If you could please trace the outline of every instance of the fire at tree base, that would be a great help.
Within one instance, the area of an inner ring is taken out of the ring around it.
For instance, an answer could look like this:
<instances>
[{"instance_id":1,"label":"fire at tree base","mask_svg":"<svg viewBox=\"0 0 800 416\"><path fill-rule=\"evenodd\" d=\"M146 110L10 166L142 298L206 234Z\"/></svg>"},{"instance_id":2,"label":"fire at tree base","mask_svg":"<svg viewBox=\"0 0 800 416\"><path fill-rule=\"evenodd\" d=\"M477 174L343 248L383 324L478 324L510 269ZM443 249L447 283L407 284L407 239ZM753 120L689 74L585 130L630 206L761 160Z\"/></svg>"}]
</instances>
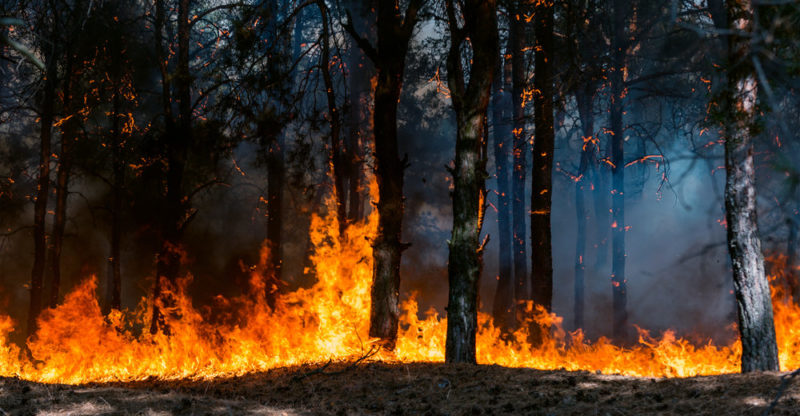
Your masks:
<instances>
[{"instance_id":1,"label":"fire at tree base","mask_svg":"<svg viewBox=\"0 0 800 416\"><path fill-rule=\"evenodd\" d=\"M237 376L286 366L352 360L369 355L369 359L389 363L444 362L446 320L431 309L421 320L414 297L405 301L395 351L377 351L369 337L369 296L372 262L369 240L377 225L374 212L365 223L350 225L341 236L335 216L313 217L310 236L315 249L312 258L318 280L313 286L282 294L272 309L259 293L264 293L264 280L258 268L252 273L250 292L233 299L220 299L221 311L212 321L195 309L185 291L192 278L183 279L173 290L177 300L175 313L168 313L171 335L149 334L150 303L144 298L135 311L115 311L104 317L98 301L96 278L88 278L74 289L58 307L44 311L39 320L39 330L27 343L28 355L8 340L15 324L7 315L0 319L0 375L38 382L74 384L116 381L198 379ZM526 323L511 336L503 336L488 314L480 313L477 340L477 362L483 364L550 370L586 371L644 377L682 377L735 373L740 369L741 347L738 341L728 345L694 345L669 330L657 337L640 328L638 345L626 348L615 346L606 337L589 342L580 331L569 333L562 329L562 319L554 315L537 314L539 323L553 327L550 335L541 346L531 347ZM799 339L800 310L774 276L772 295L782 370L800 366L800 349L794 340ZM535 316L529 307L529 319Z\"/></svg>"}]
</instances>

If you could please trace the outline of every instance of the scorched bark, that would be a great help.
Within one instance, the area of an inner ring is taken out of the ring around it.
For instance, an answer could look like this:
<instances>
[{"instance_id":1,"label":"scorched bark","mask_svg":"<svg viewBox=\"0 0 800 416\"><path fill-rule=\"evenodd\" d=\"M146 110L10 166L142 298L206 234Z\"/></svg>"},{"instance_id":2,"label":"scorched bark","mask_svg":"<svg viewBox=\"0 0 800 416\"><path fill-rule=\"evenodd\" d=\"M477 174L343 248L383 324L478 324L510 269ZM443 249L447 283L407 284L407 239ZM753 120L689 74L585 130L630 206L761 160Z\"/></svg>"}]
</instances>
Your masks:
<instances>
[{"instance_id":1,"label":"scorched bark","mask_svg":"<svg viewBox=\"0 0 800 416\"><path fill-rule=\"evenodd\" d=\"M400 312L399 305L400 265L402 252L408 247L401 240L404 199L403 195L404 173L407 161L399 157L397 134L397 107L402 87L406 55L411 37L418 18L417 14L424 0L410 0L403 17L395 2L377 1L377 48L356 31L349 18L344 27L362 50L373 62L377 70L373 116L374 124L375 174L379 196L376 206L378 213L378 229L373 242L373 283L371 289L370 336L382 339L387 349L394 349Z\"/></svg>"},{"instance_id":2,"label":"scorched bark","mask_svg":"<svg viewBox=\"0 0 800 416\"><path fill-rule=\"evenodd\" d=\"M552 176L554 145L554 124L553 101L554 97L553 76L553 38L554 6L552 2L541 1L536 4L534 12L536 42L535 63L534 100L535 134L533 152L531 208L531 297L535 305L543 307L547 312L551 311L552 305L553 279L551 223L552 189ZM532 332L534 342L540 342L542 334L535 327Z\"/></svg>"},{"instance_id":3,"label":"scorched bark","mask_svg":"<svg viewBox=\"0 0 800 416\"><path fill-rule=\"evenodd\" d=\"M478 291L478 283L482 267L482 254L484 245L480 240L484 212L486 207L485 190L487 151L487 140L484 131L498 49L498 40L495 1L466 0L461 6L460 11L463 16L464 27L459 27L454 0L447 0L446 4L451 41L447 59L448 84L453 105L456 115L457 129L454 167L450 170L453 177L453 224L449 248L448 278L449 282L449 294L447 310L447 333L444 359L448 362L476 363L476 346ZM466 84L461 52L467 41L472 48L472 57L468 84Z\"/></svg>"}]
</instances>

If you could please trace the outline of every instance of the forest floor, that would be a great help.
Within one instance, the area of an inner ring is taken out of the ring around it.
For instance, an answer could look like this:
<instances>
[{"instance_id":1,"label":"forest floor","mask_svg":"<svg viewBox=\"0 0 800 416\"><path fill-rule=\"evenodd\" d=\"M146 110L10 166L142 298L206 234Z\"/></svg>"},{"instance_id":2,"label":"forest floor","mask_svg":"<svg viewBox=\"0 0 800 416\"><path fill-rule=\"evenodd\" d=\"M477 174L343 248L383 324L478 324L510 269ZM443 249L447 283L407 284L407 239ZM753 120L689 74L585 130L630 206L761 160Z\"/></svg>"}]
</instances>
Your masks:
<instances>
[{"instance_id":1,"label":"forest floor","mask_svg":"<svg viewBox=\"0 0 800 416\"><path fill-rule=\"evenodd\" d=\"M204 381L164 381L152 380L128 383L91 384L78 386L37 384L16 379L0 379L0 415L369 415L641 415L645 414L704 415L762 415L775 397L782 383L786 387L771 415L800 415L800 376L792 380L780 373L710 376L681 379L641 378L578 372L504 368L499 366L453 365L420 363L408 364L391 364L374 362L361 364L335 363L327 366L313 365L278 369L263 373Z\"/></svg>"}]
</instances>

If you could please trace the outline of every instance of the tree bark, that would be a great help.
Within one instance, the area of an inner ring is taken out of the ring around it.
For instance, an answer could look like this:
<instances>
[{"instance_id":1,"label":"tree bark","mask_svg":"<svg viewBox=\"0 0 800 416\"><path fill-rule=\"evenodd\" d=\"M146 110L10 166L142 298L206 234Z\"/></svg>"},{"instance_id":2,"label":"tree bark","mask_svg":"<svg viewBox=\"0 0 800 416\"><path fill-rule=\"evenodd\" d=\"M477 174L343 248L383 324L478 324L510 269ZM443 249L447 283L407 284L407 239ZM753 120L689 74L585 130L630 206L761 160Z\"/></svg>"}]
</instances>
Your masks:
<instances>
[{"instance_id":1,"label":"tree bark","mask_svg":"<svg viewBox=\"0 0 800 416\"><path fill-rule=\"evenodd\" d=\"M373 243L374 267L371 295L372 302L370 336L378 337L386 341L388 348L393 349L396 336L399 316L399 289L400 277L399 273L401 257L404 246L401 242L401 236L403 212L403 181L405 162L399 159L397 147L397 103L401 86L400 81L384 68L378 67L378 83L375 94L375 174L379 189L379 200L376 205L379 217L378 232Z\"/></svg>"},{"instance_id":2,"label":"tree bark","mask_svg":"<svg viewBox=\"0 0 800 416\"><path fill-rule=\"evenodd\" d=\"M345 185L346 177L344 148L341 136L341 121L337 104L330 68L330 35L327 6L323 0L317 0L316 4L320 10L322 23L320 67L326 91L331 145L330 162L334 187L335 202L340 234L343 234L347 224L347 211Z\"/></svg>"},{"instance_id":3,"label":"tree bark","mask_svg":"<svg viewBox=\"0 0 800 416\"><path fill-rule=\"evenodd\" d=\"M727 0L726 4L730 33L728 38L727 81L723 100L725 147L725 159L726 175L725 198L728 246L733 270L733 277L742 346L742 372L761 371L777 371L779 367L770 288L765 274L757 221L757 206L752 138L757 110L757 83L753 69L749 64L750 48L750 33L752 29L753 5L749 0Z\"/></svg>"},{"instance_id":4,"label":"tree bark","mask_svg":"<svg viewBox=\"0 0 800 416\"><path fill-rule=\"evenodd\" d=\"M283 134L276 134L270 146L267 162L267 238L267 244L269 249L268 266L270 276L265 276L269 280L277 282L282 281L282 249L283 235L282 231L283 219L283 197L285 178L285 165L283 155ZM273 307L277 288L267 284L265 296L269 305Z\"/></svg>"},{"instance_id":5,"label":"tree bark","mask_svg":"<svg viewBox=\"0 0 800 416\"><path fill-rule=\"evenodd\" d=\"M417 21L417 14L423 0L410 0L403 17L395 3L382 1L377 3L377 48L373 46L356 31L351 21L346 22L345 28L376 66L377 72L373 119L374 125L375 175L378 186L379 199L376 204L378 215L378 229L373 243L373 283L371 289L370 336L382 339L385 348L393 350L396 340L399 316L399 293L401 253L408 246L401 242L403 211L403 177L407 161L399 157L397 137L397 107L402 86L406 55L412 33Z\"/></svg>"},{"instance_id":6,"label":"tree bark","mask_svg":"<svg viewBox=\"0 0 800 416\"><path fill-rule=\"evenodd\" d=\"M66 221L67 202L69 191L70 163L70 148L78 127L78 118L77 109L73 108L74 81L72 79L72 64L73 58L69 57L66 71L67 77L62 93L63 97L62 102L66 117L70 117L61 125L61 140L60 153L58 157L58 169L56 175L56 205L54 214L48 258L49 266L49 282L50 292L48 298L48 306L53 307L58 305L61 279L61 257Z\"/></svg>"},{"instance_id":7,"label":"tree bark","mask_svg":"<svg viewBox=\"0 0 800 416\"><path fill-rule=\"evenodd\" d=\"M347 214L348 222L353 223L364 217L364 188L363 184L364 154L364 145L373 127L371 122L372 116L369 103L370 99L371 81L375 74L373 65L357 45L351 45L346 55L346 63L348 78L348 106L345 119L346 136L344 138L346 160L345 164L347 184ZM367 22L374 18L374 8L370 7L370 2L355 0L350 0L347 7L352 14L358 16L358 21ZM374 38L374 27L370 25L362 25L361 36L366 39Z\"/></svg>"},{"instance_id":8,"label":"tree bark","mask_svg":"<svg viewBox=\"0 0 800 416\"><path fill-rule=\"evenodd\" d=\"M551 228L552 174L554 146L554 115L553 100L554 96L553 77L553 35L554 7L552 3L537 2L534 12L536 44L535 61L534 101L535 135L533 154L531 209L531 279L532 299L535 305L543 307L547 312L551 311L552 305L553 278ZM541 341L542 334L534 329L532 333L534 343Z\"/></svg>"},{"instance_id":9,"label":"tree bark","mask_svg":"<svg viewBox=\"0 0 800 416\"><path fill-rule=\"evenodd\" d=\"M496 2L492 0L465 0L460 10L465 26L459 27L453 0L446 0L451 42L447 60L448 83L454 110L456 114L457 130L454 167L451 171L453 178L453 225L449 248L448 278L449 282L449 294L447 310L447 333L445 355L446 362L475 363L478 301L478 283L482 267L482 255L485 242L481 244L480 237L486 204L486 193L485 186L488 137L483 136L498 50L498 40L496 14ZM469 82L466 86L461 51L466 41L471 42L472 54Z\"/></svg>"},{"instance_id":10,"label":"tree bark","mask_svg":"<svg viewBox=\"0 0 800 416\"><path fill-rule=\"evenodd\" d=\"M120 104L119 83L114 91L112 117L112 162L113 166L112 191L110 264L111 270L107 284L109 309L121 310L121 247L122 225L121 217L122 213L122 202L124 187L124 167L122 157L122 141L120 127Z\"/></svg>"},{"instance_id":11,"label":"tree bark","mask_svg":"<svg viewBox=\"0 0 800 416\"><path fill-rule=\"evenodd\" d=\"M612 272L611 277L613 305L613 326L612 330L613 338L621 342L628 342L627 287L625 272L626 261L625 246L625 213L624 209L625 193L624 127L623 118L625 92L623 71L626 64L625 57L626 50L625 33L627 3L622 0L614 0L612 48L613 69L610 74L611 94L610 122L611 140L612 188L612 221L611 225L612 241Z\"/></svg>"},{"instance_id":12,"label":"tree bark","mask_svg":"<svg viewBox=\"0 0 800 416\"><path fill-rule=\"evenodd\" d=\"M103 313L107 314L112 310L121 310L121 249L122 227L122 206L124 187L124 162L122 153L123 147L122 133L120 123L121 108L122 68L123 63L122 40L120 34L115 34L111 42L112 63L111 68L113 83L112 108L110 113L111 127L112 176L111 226L109 264L109 272L106 279L106 293Z\"/></svg>"},{"instance_id":13,"label":"tree bark","mask_svg":"<svg viewBox=\"0 0 800 416\"><path fill-rule=\"evenodd\" d=\"M42 309L43 285L46 262L47 239L45 226L50 182L50 168L52 127L54 119L54 107L56 98L57 78L57 64L55 56L50 55L47 60L47 70L45 79L41 111L40 147L37 186L37 194L34 206L34 227L33 231L34 245L34 261L31 274L30 289L30 298L27 327L27 336L32 335L36 329L36 321Z\"/></svg>"},{"instance_id":14,"label":"tree bark","mask_svg":"<svg viewBox=\"0 0 800 416\"><path fill-rule=\"evenodd\" d=\"M492 313L495 324L506 330L514 327L515 309L512 244L513 245L510 220L509 193L509 146L512 135L507 110L510 100L504 86L502 53L498 53L493 85L492 104L492 118L494 147L495 173L497 184L497 214L498 236L498 267L497 286L494 297Z\"/></svg>"}]
</instances>

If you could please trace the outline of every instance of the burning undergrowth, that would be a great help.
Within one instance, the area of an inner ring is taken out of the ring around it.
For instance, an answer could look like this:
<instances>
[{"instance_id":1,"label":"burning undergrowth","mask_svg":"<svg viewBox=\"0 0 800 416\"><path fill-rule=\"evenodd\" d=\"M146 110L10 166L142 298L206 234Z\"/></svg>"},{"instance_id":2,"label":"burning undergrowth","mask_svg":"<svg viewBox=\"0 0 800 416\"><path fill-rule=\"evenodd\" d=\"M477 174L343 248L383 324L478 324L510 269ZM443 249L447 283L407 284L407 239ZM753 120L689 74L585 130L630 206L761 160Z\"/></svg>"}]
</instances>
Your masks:
<instances>
[{"instance_id":1,"label":"burning undergrowth","mask_svg":"<svg viewBox=\"0 0 800 416\"><path fill-rule=\"evenodd\" d=\"M192 279L187 277L171 288L177 303L167 316L170 335L149 333L150 303L144 298L137 309L103 315L96 295L96 278L87 279L66 296L62 304L41 314L38 330L23 350L7 340L15 325L9 317L0 317L0 375L47 383L75 383L161 379L203 379L259 372L279 367L362 357L373 349L369 336L369 295L372 267L370 239L378 223L374 212L364 223L349 225L341 236L335 215L313 217L311 228L314 268L318 280L313 286L281 294L269 304L263 268L253 268L249 292L233 299L217 298L223 312L211 319L194 307L186 289ZM668 331L657 337L640 328L638 344L629 348L617 346L605 338L589 342L580 331L569 333L562 329L560 317L531 312L527 315L553 327L550 336L536 348L529 343L528 325L522 325L518 331L505 337L487 314L480 313L477 356L479 363L542 369L586 370L637 376L683 377L738 372L741 350L739 341L726 345L696 345ZM431 310L421 318L414 297L403 303L403 313L395 352L382 351L370 359L392 362L443 362L447 320ZM800 310L794 305L786 287L773 278L773 298L781 365L786 370L800 365L800 348L797 344Z\"/></svg>"}]
</instances>

